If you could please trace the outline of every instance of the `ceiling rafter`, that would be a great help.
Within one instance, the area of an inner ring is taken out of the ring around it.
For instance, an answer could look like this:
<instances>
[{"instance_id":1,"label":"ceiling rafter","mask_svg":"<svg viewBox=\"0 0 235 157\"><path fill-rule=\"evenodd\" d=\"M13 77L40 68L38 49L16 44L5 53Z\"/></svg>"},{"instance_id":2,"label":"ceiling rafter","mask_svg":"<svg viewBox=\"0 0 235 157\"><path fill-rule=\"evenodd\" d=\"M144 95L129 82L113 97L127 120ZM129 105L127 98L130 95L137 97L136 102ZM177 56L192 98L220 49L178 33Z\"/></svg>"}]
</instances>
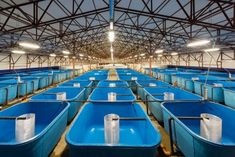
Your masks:
<instances>
[{"instance_id":1,"label":"ceiling rafter","mask_svg":"<svg viewBox=\"0 0 235 157\"><path fill-rule=\"evenodd\" d=\"M163 47L170 50L188 50L184 46L187 42L193 38L209 37L213 39L221 35L218 44L229 45L235 43L233 36L222 36L225 34L233 34L235 31L235 5L233 1L222 1L210 0L202 5L198 5L199 2L195 0L181 1L183 0L166 0L161 2L152 0L115 0L114 9L115 7L115 16L114 23L116 35L116 40L114 44L115 52L115 56L121 57L125 57L125 54L138 54L142 52L153 52L154 48ZM75 55L80 52L86 53L88 55L93 55L107 57L110 50L110 45L107 38L107 33L109 25L109 4L108 0L68 0L68 4L64 5L62 0L36 0L28 2L20 2L16 0L7 1L3 0L4 7L0 7L0 13L4 18L0 20L0 47L5 48L15 46L18 40L23 40L27 38L40 41L43 46L42 53L55 50L67 48ZM172 4L173 6L172 11L166 11ZM54 10L58 10L58 16Z\"/></svg>"}]
</instances>

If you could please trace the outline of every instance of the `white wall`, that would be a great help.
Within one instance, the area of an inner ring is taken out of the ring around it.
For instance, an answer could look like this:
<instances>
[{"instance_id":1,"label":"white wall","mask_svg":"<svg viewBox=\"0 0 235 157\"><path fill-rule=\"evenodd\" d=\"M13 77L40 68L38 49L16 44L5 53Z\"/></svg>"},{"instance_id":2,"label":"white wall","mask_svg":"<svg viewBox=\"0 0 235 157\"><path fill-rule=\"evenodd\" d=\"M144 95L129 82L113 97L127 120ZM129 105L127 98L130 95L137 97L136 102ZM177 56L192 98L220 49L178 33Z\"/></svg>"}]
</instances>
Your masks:
<instances>
[{"instance_id":1,"label":"white wall","mask_svg":"<svg viewBox=\"0 0 235 157\"><path fill-rule=\"evenodd\" d=\"M234 56L233 52L229 51L227 51L225 56L223 54L223 60L221 60L220 55L219 53L215 52L211 53L212 57L209 55L205 53L204 52L203 58L203 67L207 67L209 66L213 67L217 67L216 60L218 59L222 61L222 67L225 68L235 68L235 60L230 60L232 59L228 57L229 56L232 57ZM160 67L168 65L175 65L182 66L186 66L186 62L184 60L180 59L180 62L176 62L178 57L179 56L173 56L173 58L174 58L172 62L169 62L167 59L165 63L164 61L165 60L161 58L155 59L152 63L152 67ZM194 58L190 58L190 62L188 66L194 66L199 67L197 66L202 66L201 64L199 65L199 64ZM143 61L142 66L143 67L149 67L149 61ZM199 53L198 55L195 57L199 57ZM229 55L227 56L226 55Z\"/></svg>"},{"instance_id":2,"label":"white wall","mask_svg":"<svg viewBox=\"0 0 235 157\"><path fill-rule=\"evenodd\" d=\"M27 57L26 55L12 54L12 59L11 63L16 62L14 66L15 69L24 68L28 67L27 66ZM9 66L10 58L8 54L0 54L0 69L9 69ZM39 67L39 64L37 59L36 58L35 62L32 63L30 67L32 68L35 67ZM44 62L43 64L42 62L42 67L46 67L48 66L48 62ZM51 60L54 58L50 58ZM55 64L50 65L52 66Z\"/></svg>"},{"instance_id":3,"label":"white wall","mask_svg":"<svg viewBox=\"0 0 235 157\"><path fill-rule=\"evenodd\" d=\"M1 59L0 65L0 69L8 69L9 67L9 61L8 57L7 56L9 55L4 54L0 54L0 61ZM6 59L4 59L5 57ZM7 58L6 58L6 57L7 57Z\"/></svg>"},{"instance_id":4,"label":"white wall","mask_svg":"<svg viewBox=\"0 0 235 157\"><path fill-rule=\"evenodd\" d=\"M59 61L58 58L56 61L55 57L49 57L49 61L48 58L48 56L41 56L41 60L45 61L41 64L41 67L55 66L59 66L72 69L73 67L73 63L72 61L68 59L62 58L64 60ZM12 62L16 62L14 66L14 69L25 68L27 67L27 56L25 55L12 54ZM8 54L0 54L0 70L7 69L9 69L9 62L10 58ZM76 62L75 68L78 69L82 68L86 71L90 69L90 65L88 64L82 64L78 62L77 64ZM39 60L37 57L34 62L31 63L30 68L39 67L40 67ZM31 56L29 57L31 61L33 60L35 56ZM91 65L91 68L95 68L96 67L95 63L94 65Z\"/></svg>"},{"instance_id":5,"label":"white wall","mask_svg":"<svg viewBox=\"0 0 235 157\"><path fill-rule=\"evenodd\" d=\"M186 66L186 62L181 59L179 63L176 62L176 60L177 56L174 56L175 60L174 59L172 63L168 61L164 62L163 62L161 58L155 59L152 62L152 67L160 67L168 65L175 65ZM61 63L56 63L55 58L53 57L48 58L50 59L51 65L49 65L47 61L42 64L42 67L53 66L60 66L71 69L73 68L73 64L70 60L64 61L59 62ZM204 54L204 67L208 67L211 60L211 67L216 67L216 61L219 56L219 53L212 53L213 57L212 61L210 56L208 54ZM15 62L18 58L20 59L17 62L15 65L15 69L20 68L26 68L26 55L23 55L22 54L20 58L18 57L21 55L12 54L12 57ZM0 69L9 69L9 58L7 54L0 54ZM235 60L228 60L229 58L224 55L223 58L222 62L222 66L225 68L235 68ZM141 67L149 67L149 62L150 61L146 60L141 62L143 64L139 63L129 64L129 67L141 70ZM90 65L88 64L83 64L79 62L78 61L75 65L75 69L84 69L84 71L86 71L90 69ZM191 59L189 66L199 66L198 62L191 58L190 61ZM39 67L39 64L37 59L36 61L31 64L31 67ZM91 64L91 69L97 68L97 64ZM226 52L226 55L233 56L233 52Z\"/></svg>"}]
</instances>

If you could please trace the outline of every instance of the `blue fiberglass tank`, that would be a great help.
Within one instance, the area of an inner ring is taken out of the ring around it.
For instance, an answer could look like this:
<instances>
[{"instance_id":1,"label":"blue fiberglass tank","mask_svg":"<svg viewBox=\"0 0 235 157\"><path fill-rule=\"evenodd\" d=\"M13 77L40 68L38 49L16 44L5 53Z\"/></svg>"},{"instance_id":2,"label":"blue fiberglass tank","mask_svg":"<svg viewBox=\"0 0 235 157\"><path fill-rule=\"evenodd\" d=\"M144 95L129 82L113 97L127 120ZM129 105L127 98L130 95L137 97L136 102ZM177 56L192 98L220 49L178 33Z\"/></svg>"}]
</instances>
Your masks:
<instances>
[{"instance_id":1,"label":"blue fiberglass tank","mask_svg":"<svg viewBox=\"0 0 235 157\"><path fill-rule=\"evenodd\" d=\"M89 71L85 73L82 75L81 76L81 77L85 76L87 80L88 77L92 77L97 76L97 79L95 80L104 80L108 78L103 78L101 77L105 76L103 77L108 76L109 71L107 70L91 70L93 71Z\"/></svg>"},{"instance_id":2,"label":"blue fiberglass tank","mask_svg":"<svg viewBox=\"0 0 235 157\"><path fill-rule=\"evenodd\" d=\"M201 70L189 69L185 69L181 71L192 73L199 73L197 74L202 73L204 72Z\"/></svg>"},{"instance_id":3,"label":"blue fiberglass tank","mask_svg":"<svg viewBox=\"0 0 235 157\"><path fill-rule=\"evenodd\" d=\"M75 157L79 156L84 157L157 157L157 148L160 144L161 140L161 136L158 130L155 129L150 120L143 110L139 104L108 103L102 103L98 105L90 103L84 107L76 118L66 135L66 141L67 141L71 157ZM120 120L120 137L119 144L110 145L105 143L104 136L104 116L111 113L119 115L120 117L139 118L137 117L147 118L144 120L126 120L124 121Z\"/></svg>"},{"instance_id":4,"label":"blue fiberglass tank","mask_svg":"<svg viewBox=\"0 0 235 157\"><path fill-rule=\"evenodd\" d=\"M1 91L0 99L0 103L1 105L5 104L9 101L10 101L16 98L17 96L17 84L12 84L0 83L0 93Z\"/></svg>"},{"instance_id":5,"label":"blue fiberglass tank","mask_svg":"<svg viewBox=\"0 0 235 157\"><path fill-rule=\"evenodd\" d=\"M108 94L112 92L115 93L116 93L116 100L111 102L116 103L120 103L118 102L127 103L133 102L137 99L136 98L132 91L128 88L122 88L118 87L116 88L108 87L106 88L98 88L94 89L90 96L89 97L88 101L90 101L94 103L103 103L110 102L108 98Z\"/></svg>"},{"instance_id":6,"label":"blue fiberglass tank","mask_svg":"<svg viewBox=\"0 0 235 157\"><path fill-rule=\"evenodd\" d=\"M152 73L155 78L158 78L156 76L156 72L159 71L160 68L151 68ZM150 75L150 68L144 68L144 73L148 75Z\"/></svg>"},{"instance_id":7,"label":"blue fiberglass tank","mask_svg":"<svg viewBox=\"0 0 235 157\"><path fill-rule=\"evenodd\" d=\"M73 79L73 80L77 81L79 80L83 80L87 81L88 80L93 81L93 86L96 86L97 85L99 81L103 80L107 80L108 76L108 74L104 73L106 74L98 73L94 73L88 72L90 73L86 73Z\"/></svg>"},{"instance_id":8,"label":"blue fiberglass tank","mask_svg":"<svg viewBox=\"0 0 235 157\"><path fill-rule=\"evenodd\" d=\"M125 81L127 81L133 92L136 93L137 91L137 86L136 88L137 84L136 81L141 80L141 81L148 80L155 80L155 79L145 75L141 74L133 75L126 74L124 75L118 75L119 79Z\"/></svg>"},{"instance_id":9,"label":"blue fiberglass tank","mask_svg":"<svg viewBox=\"0 0 235 157\"><path fill-rule=\"evenodd\" d=\"M231 122L231 120L235 119L235 110L225 106L210 102L203 101L199 102L167 102L162 105L163 110L164 122L164 127L169 134L169 119L173 117L172 126L173 140L177 145L178 147L186 157L234 157L235 151L235 136L233 131L231 131L235 129L235 123ZM179 117L200 117L201 113L206 113L211 114L217 116L222 119L222 143L216 143L208 140L200 136L200 120L184 119L179 119Z\"/></svg>"},{"instance_id":10,"label":"blue fiberglass tank","mask_svg":"<svg viewBox=\"0 0 235 157\"><path fill-rule=\"evenodd\" d=\"M151 68L152 73L153 77L157 78L156 75L156 71L157 71L161 68ZM145 68L144 71L145 74L150 75L150 68Z\"/></svg>"},{"instance_id":11,"label":"blue fiberglass tank","mask_svg":"<svg viewBox=\"0 0 235 157\"><path fill-rule=\"evenodd\" d=\"M145 92L144 88L149 87L153 88L162 87L166 87L171 86L170 84L157 80L138 80L136 81L137 87L137 95L141 97L140 98L144 101L146 96L146 92Z\"/></svg>"},{"instance_id":12,"label":"blue fiberglass tank","mask_svg":"<svg viewBox=\"0 0 235 157\"><path fill-rule=\"evenodd\" d=\"M1 76L6 77L15 77L20 76L21 77L30 76L31 74L30 73L22 72L17 72L19 73L14 73L1 75Z\"/></svg>"},{"instance_id":13,"label":"blue fiberglass tank","mask_svg":"<svg viewBox=\"0 0 235 157\"><path fill-rule=\"evenodd\" d=\"M49 71L45 71L38 73L34 73L34 75L43 76L48 76L49 78L49 85L53 83L54 84L58 83L66 79L66 71L58 70L47 70Z\"/></svg>"},{"instance_id":14,"label":"blue fiberglass tank","mask_svg":"<svg viewBox=\"0 0 235 157\"><path fill-rule=\"evenodd\" d=\"M84 89L83 88L65 87L56 87L43 92L32 97L31 97L30 101L42 101L46 102L55 101L67 101L71 104L70 105L68 112L68 122L70 122L74 117L78 111L82 104L83 98ZM59 94L60 93L66 93L66 100L57 100L57 94Z\"/></svg>"},{"instance_id":15,"label":"blue fiberglass tank","mask_svg":"<svg viewBox=\"0 0 235 157\"><path fill-rule=\"evenodd\" d=\"M151 102L146 102L149 109L153 115L159 122L163 122L163 118L162 111L161 103L168 101L170 101L168 100L164 100L164 93L166 92L173 93L174 95L174 100L170 100L171 101L197 101L202 99L202 97L189 92L178 88L171 87L167 87L151 88L148 87L144 89L146 92L146 100Z\"/></svg>"},{"instance_id":16,"label":"blue fiberglass tank","mask_svg":"<svg viewBox=\"0 0 235 157\"><path fill-rule=\"evenodd\" d=\"M209 71L209 75L215 76L228 78L229 77L229 73L225 72L219 72L213 71ZM205 74L208 74L207 70L206 72L205 70Z\"/></svg>"},{"instance_id":17,"label":"blue fiberglass tank","mask_svg":"<svg viewBox=\"0 0 235 157\"><path fill-rule=\"evenodd\" d=\"M25 141L17 142L15 136L15 120L6 120L0 119L0 127L5 129L1 129L0 140L0 155L3 157L17 157L15 156L24 157L45 157L49 155L56 145L65 130L67 122L67 117L69 104L64 102L29 102L25 103L21 103L8 108L4 110L0 111L0 117L4 117L8 116L12 117L18 116L29 113L35 113L35 135L31 138Z\"/></svg>"},{"instance_id":18,"label":"blue fiberglass tank","mask_svg":"<svg viewBox=\"0 0 235 157\"><path fill-rule=\"evenodd\" d=\"M84 88L84 93L83 100L86 100L92 91L93 89L93 85L92 81L84 81L80 80L76 81L74 80L71 80L67 81L58 85L58 87L69 87L80 88ZM80 85L80 87L77 86L78 82Z\"/></svg>"},{"instance_id":19,"label":"blue fiberglass tank","mask_svg":"<svg viewBox=\"0 0 235 157\"><path fill-rule=\"evenodd\" d=\"M53 71L53 83L58 83L63 81L66 80L66 72L65 71L57 70L55 71Z\"/></svg>"},{"instance_id":20,"label":"blue fiberglass tank","mask_svg":"<svg viewBox=\"0 0 235 157\"><path fill-rule=\"evenodd\" d=\"M205 83L205 81L202 81L198 80L200 81L195 81L194 84L195 93L200 95L204 96L204 87L205 89L205 86L208 91L208 96L209 100L211 100L217 102L224 103L224 88L235 87L235 82L229 81L210 81L210 80L206 82L206 86Z\"/></svg>"},{"instance_id":21,"label":"blue fiberglass tank","mask_svg":"<svg viewBox=\"0 0 235 157\"><path fill-rule=\"evenodd\" d=\"M176 74L181 73L176 70L165 70L167 71L159 72L158 74L159 78L163 81L169 83L173 82L172 81L171 79L172 77L171 76Z\"/></svg>"},{"instance_id":22,"label":"blue fiberglass tank","mask_svg":"<svg viewBox=\"0 0 235 157\"><path fill-rule=\"evenodd\" d=\"M52 84L52 75L50 74L45 74L39 73L41 74L33 74L33 75L26 78L29 78L36 79L34 78L39 79L39 85L38 85L40 90L41 89L42 89Z\"/></svg>"},{"instance_id":23,"label":"blue fiberglass tank","mask_svg":"<svg viewBox=\"0 0 235 157\"><path fill-rule=\"evenodd\" d=\"M235 108L235 87L231 87L229 88L224 88L224 100L225 104L231 107Z\"/></svg>"},{"instance_id":24,"label":"blue fiberglass tank","mask_svg":"<svg viewBox=\"0 0 235 157\"><path fill-rule=\"evenodd\" d=\"M100 81L97 86L98 87L124 87L128 88L129 85L128 84L126 81L116 80L107 80L103 81Z\"/></svg>"},{"instance_id":25,"label":"blue fiberglass tank","mask_svg":"<svg viewBox=\"0 0 235 157\"><path fill-rule=\"evenodd\" d=\"M22 77L21 79L23 82L27 82L28 86L30 87L29 92L32 93L33 91L37 91L39 88L39 79L38 78L26 77Z\"/></svg>"},{"instance_id":26,"label":"blue fiberglass tank","mask_svg":"<svg viewBox=\"0 0 235 157\"><path fill-rule=\"evenodd\" d=\"M153 77L157 79L158 77L158 71L161 69L159 68L154 68L153 70L152 68Z\"/></svg>"},{"instance_id":27,"label":"blue fiberglass tank","mask_svg":"<svg viewBox=\"0 0 235 157\"><path fill-rule=\"evenodd\" d=\"M82 73L82 69L74 69L74 75L77 76Z\"/></svg>"},{"instance_id":28,"label":"blue fiberglass tank","mask_svg":"<svg viewBox=\"0 0 235 157\"><path fill-rule=\"evenodd\" d=\"M192 76L188 75L190 76L185 76L179 77L179 87L183 88L191 92L195 92L194 86L194 82L199 80L204 81L207 79L209 81L217 80L215 81L223 80L227 80L227 78L212 76L207 76L209 77L202 75L190 75Z\"/></svg>"},{"instance_id":29,"label":"blue fiberglass tank","mask_svg":"<svg viewBox=\"0 0 235 157\"><path fill-rule=\"evenodd\" d=\"M150 68L144 68L144 74L145 74L149 75L150 73Z\"/></svg>"},{"instance_id":30,"label":"blue fiberglass tank","mask_svg":"<svg viewBox=\"0 0 235 157\"><path fill-rule=\"evenodd\" d=\"M187 76L198 75L196 74L185 72L178 72L178 73L171 75L171 82L172 84L177 83L177 86L180 86L178 85L179 83L179 78L185 76Z\"/></svg>"},{"instance_id":31,"label":"blue fiberglass tank","mask_svg":"<svg viewBox=\"0 0 235 157\"><path fill-rule=\"evenodd\" d=\"M35 78L33 78L21 77L21 81L23 81L19 83L17 79L17 78L12 79L3 81L0 81L0 83L10 84L14 85L17 84L17 96L21 96L20 97L27 95L25 94L29 94L32 93L38 89L39 81L39 79Z\"/></svg>"},{"instance_id":32,"label":"blue fiberglass tank","mask_svg":"<svg viewBox=\"0 0 235 157\"><path fill-rule=\"evenodd\" d=\"M119 74L118 76L120 81L121 80L126 81L130 81L134 79L136 77L137 80L155 80L155 79L143 74L136 74L127 73L123 74Z\"/></svg>"},{"instance_id":33,"label":"blue fiberglass tank","mask_svg":"<svg viewBox=\"0 0 235 157\"><path fill-rule=\"evenodd\" d=\"M101 75L108 75L109 71L110 70L102 69L95 69L97 70L93 70L86 73L86 74L90 74L99 73Z\"/></svg>"},{"instance_id":34,"label":"blue fiberglass tank","mask_svg":"<svg viewBox=\"0 0 235 157\"><path fill-rule=\"evenodd\" d=\"M138 73L138 72L132 69L126 68L122 69L118 68L120 69L116 69L117 74L124 73Z\"/></svg>"},{"instance_id":35,"label":"blue fiberglass tank","mask_svg":"<svg viewBox=\"0 0 235 157\"><path fill-rule=\"evenodd\" d=\"M67 70L63 70L61 71L65 72L66 75L66 79L68 79L72 78L74 72L72 71L74 70L68 69Z\"/></svg>"},{"instance_id":36,"label":"blue fiberglass tank","mask_svg":"<svg viewBox=\"0 0 235 157\"><path fill-rule=\"evenodd\" d=\"M129 70L128 71L124 71L118 72L117 73L118 76L125 75L123 76L128 75L145 75L139 72L135 71L131 70L133 71Z\"/></svg>"}]
</instances>

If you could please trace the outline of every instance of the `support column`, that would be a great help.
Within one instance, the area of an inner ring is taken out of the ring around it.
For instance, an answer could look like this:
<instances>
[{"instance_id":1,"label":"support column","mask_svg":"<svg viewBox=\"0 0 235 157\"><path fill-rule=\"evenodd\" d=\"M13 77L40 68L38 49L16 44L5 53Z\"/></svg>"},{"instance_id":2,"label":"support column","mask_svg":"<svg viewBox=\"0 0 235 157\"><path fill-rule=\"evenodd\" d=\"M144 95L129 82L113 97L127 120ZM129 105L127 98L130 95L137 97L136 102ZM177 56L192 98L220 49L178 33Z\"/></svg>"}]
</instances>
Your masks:
<instances>
[{"instance_id":1,"label":"support column","mask_svg":"<svg viewBox=\"0 0 235 157\"><path fill-rule=\"evenodd\" d=\"M149 61L149 76L152 77L152 56L150 56Z\"/></svg>"},{"instance_id":2,"label":"support column","mask_svg":"<svg viewBox=\"0 0 235 157\"><path fill-rule=\"evenodd\" d=\"M75 59L73 58L72 66L73 68L73 77L75 77Z\"/></svg>"}]
</instances>

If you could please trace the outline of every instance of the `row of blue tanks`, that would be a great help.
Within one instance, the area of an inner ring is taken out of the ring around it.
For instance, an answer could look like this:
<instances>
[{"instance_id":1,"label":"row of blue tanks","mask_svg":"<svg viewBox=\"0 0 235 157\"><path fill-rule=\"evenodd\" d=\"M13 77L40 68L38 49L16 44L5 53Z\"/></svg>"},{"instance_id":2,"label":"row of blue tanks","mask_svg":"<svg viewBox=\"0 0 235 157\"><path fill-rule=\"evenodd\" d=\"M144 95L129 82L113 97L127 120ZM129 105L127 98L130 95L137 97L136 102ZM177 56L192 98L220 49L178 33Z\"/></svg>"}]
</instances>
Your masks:
<instances>
[{"instance_id":1,"label":"row of blue tanks","mask_svg":"<svg viewBox=\"0 0 235 157\"><path fill-rule=\"evenodd\" d=\"M119 80L114 81L108 80L109 70L93 70L58 85L57 87L46 90L31 97L29 102L17 104L0 112L0 117L17 117L26 113L35 113L36 120L35 127L35 136L23 142L17 142L15 139L15 125L14 121L7 119L0 120L0 126L5 128L2 132L0 140L0 152L3 156L10 157L18 155L23 156L43 157L48 156L58 142L67 125L71 123L69 130L66 133L66 139L71 157L79 156L110 157L128 157L132 156L143 157L156 157L158 154L158 148L161 142L161 135L157 128L154 127L147 114L153 115L164 127L170 136L172 141L183 154L185 157L206 157L211 156L220 157L222 156L231 157L235 155L234 135L231 131L235 125L231 122L235 115L234 109L229 106L222 105L211 101L205 100L202 95L196 94L179 87L172 86L168 79L157 80L161 75L163 69L157 69L160 72L151 77L128 68L115 69ZM223 120L223 131L221 143L216 143L208 140L200 136L200 120L195 120L192 117L200 117L200 113L207 113L215 115L219 117ZM111 145L104 142L104 116L111 113L117 114L128 120L120 120L120 143ZM174 93L174 99L170 100L165 100L164 93ZM116 100L111 102L107 96L111 92L116 93ZM147 108L147 113L139 103L140 99L144 102ZM58 99L58 95L62 93L65 94L63 99ZM219 74L214 78L225 78L227 77ZM191 79L193 83L201 79ZM191 117L190 119L183 119L179 117ZM228 80L217 80L222 81L233 82L227 78ZM167 72L173 69L164 69ZM198 73L191 70L190 73ZM199 76L195 74L194 77Z\"/></svg>"}]
</instances>

